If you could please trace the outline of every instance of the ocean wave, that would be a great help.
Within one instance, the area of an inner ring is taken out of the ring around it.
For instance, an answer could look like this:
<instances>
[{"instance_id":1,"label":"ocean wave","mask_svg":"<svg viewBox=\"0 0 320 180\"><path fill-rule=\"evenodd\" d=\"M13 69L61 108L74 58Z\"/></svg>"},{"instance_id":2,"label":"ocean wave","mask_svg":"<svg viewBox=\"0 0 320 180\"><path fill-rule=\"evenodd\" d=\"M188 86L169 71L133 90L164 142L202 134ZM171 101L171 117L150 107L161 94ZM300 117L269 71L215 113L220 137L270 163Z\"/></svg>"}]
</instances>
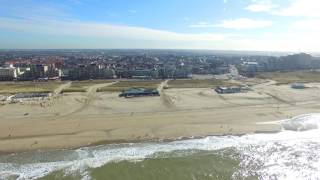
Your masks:
<instances>
[{"instance_id":1,"label":"ocean wave","mask_svg":"<svg viewBox=\"0 0 320 180\"><path fill-rule=\"evenodd\" d=\"M245 177L253 172L259 175L260 179L268 179L276 177L276 179L310 179L319 178L320 166L320 157L317 153L320 149L320 130L315 128L319 119L320 115L314 114L296 117L291 120L280 122L285 130L281 132L273 134L252 134L241 136L223 136L219 137L215 136L198 139L194 139L170 142L156 143L140 143L120 144L106 145L82 148L75 150L65 150L46 152L39 151L30 153L7 155L0 156L0 179L8 179L13 177L15 179L36 179L47 175L56 171L63 171L67 174L71 174L77 172L85 179L90 179L90 174L88 174L88 169L97 168L112 162L125 161L141 161L147 158L158 158L157 154L167 154L177 151L186 152L191 152L195 150L204 151L217 151L229 148L235 149L240 156L240 169L234 175L235 179L240 176ZM25 160L27 156L31 160ZM188 157L188 153L184 154Z\"/></svg>"},{"instance_id":2,"label":"ocean wave","mask_svg":"<svg viewBox=\"0 0 320 180\"><path fill-rule=\"evenodd\" d=\"M281 125L284 130L301 131L305 131L314 129L318 129L320 124L320 114L308 114L304 115L298 116L288 120L281 122Z\"/></svg>"}]
</instances>

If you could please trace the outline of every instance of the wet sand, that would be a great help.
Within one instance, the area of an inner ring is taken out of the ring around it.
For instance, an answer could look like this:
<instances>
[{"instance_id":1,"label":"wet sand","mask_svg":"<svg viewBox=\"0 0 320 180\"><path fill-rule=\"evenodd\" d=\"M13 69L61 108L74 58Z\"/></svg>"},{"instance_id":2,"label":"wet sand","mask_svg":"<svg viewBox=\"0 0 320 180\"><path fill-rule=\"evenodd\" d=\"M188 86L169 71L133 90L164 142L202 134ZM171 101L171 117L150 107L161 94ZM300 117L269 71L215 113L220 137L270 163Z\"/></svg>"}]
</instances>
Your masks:
<instances>
[{"instance_id":1,"label":"wet sand","mask_svg":"<svg viewBox=\"0 0 320 180\"><path fill-rule=\"evenodd\" d=\"M220 95L208 88L169 89L163 90L160 97L124 98L119 98L117 93L95 93L96 87L91 87L87 93L75 93L65 94L50 101L46 107L35 104L8 104L0 106L0 152L4 153L25 151L41 149L50 149L73 148L97 144L120 142L129 142L159 140L171 140L180 138L197 137L211 135L237 135L262 132L275 132L280 130L280 126L276 124L260 124L266 122L286 119L296 115L320 112L320 84L308 84L308 88L304 90L295 90L286 85L276 86L272 81L253 86L252 91L244 93Z\"/></svg>"}]
</instances>

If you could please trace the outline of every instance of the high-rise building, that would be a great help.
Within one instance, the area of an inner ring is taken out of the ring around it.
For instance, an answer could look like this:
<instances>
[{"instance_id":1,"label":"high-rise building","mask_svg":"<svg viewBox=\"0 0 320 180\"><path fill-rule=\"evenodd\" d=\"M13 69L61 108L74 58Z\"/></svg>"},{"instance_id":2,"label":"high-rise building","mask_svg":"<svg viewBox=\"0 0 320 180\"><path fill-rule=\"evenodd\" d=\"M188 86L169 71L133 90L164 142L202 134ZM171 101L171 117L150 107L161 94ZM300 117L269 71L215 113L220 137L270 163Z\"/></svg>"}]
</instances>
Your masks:
<instances>
[{"instance_id":1,"label":"high-rise building","mask_svg":"<svg viewBox=\"0 0 320 180\"><path fill-rule=\"evenodd\" d=\"M0 80L3 81L12 80L17 78L17 69L15 68L0 68Z\"/></svg>"}]
</instances>

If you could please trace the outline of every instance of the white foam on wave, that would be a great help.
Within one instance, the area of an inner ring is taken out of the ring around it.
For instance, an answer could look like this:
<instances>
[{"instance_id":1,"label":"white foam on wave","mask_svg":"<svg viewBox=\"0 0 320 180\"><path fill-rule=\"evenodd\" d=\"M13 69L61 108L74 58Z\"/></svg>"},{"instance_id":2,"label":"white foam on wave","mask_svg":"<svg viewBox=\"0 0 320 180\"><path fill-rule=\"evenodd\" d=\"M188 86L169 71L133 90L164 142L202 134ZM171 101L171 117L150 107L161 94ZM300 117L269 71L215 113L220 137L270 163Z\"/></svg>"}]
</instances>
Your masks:
<instances>
[{"instance_id":1,"label":"white foam on wave","mask_svg":"<svg viewBox=\"0 0 320 180\"><path fill-rule=\"evenodd\" d=\"M286 130L276 134L253 134L242 136L233 136L209 137L198 139L194 139L164 143L140 143L130 144L108 145L93 147L82 148L74 151L69 151L72 155L76 154L78 156L65 160L62 156L61 161L41 163L19 164L15 162L2 162L0 157L0 179L6 179L10 176L16 176L20 179L37 179L58 170L64 170L67 174L71 174L75 172L80 172L84 178L88 178L87 169L100 167L110 162L126 160L142 160L149 157L153 157L156 153L165 152L197 150L204 150L208 151L217 150L228 148L235 148L241 155L241 164L242 169L238 172L243 176L253 171L266 179L270 179L273 175L280 179L302 179L318 177L318 172L320 172L320 157L317 153L320 149L320 130L313 128L316 124L320 115L315 114L300 116L292 119L292 122L286 121L281 123ZM299 132L287 130L307 130L308 129L313 129L308 131Z\"/></svg>"},{"instance_id":2,"label":"white foam on wave","mask_svg":"<svg viewBox=\"0 0 320 180\"><path fill-rule=\"evenodd\" d=\"M298 116L288 120L281 122L283 129L287 130L300 131L304 131L308 130L317 129L320 127L320 114L308 114L304 115Z\"/></svg>"}]
</instances>

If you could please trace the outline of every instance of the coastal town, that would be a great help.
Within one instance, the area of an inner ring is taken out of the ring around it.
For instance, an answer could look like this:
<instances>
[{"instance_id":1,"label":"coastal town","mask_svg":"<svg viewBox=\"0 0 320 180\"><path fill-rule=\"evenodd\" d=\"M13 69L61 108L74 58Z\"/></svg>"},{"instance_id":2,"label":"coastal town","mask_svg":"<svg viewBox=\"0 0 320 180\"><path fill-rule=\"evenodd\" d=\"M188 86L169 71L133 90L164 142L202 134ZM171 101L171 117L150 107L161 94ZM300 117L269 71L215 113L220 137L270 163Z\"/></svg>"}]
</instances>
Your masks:
<instances>
[{"instance_id":1,"label":"coastal town","mask_svg":"<svg viewBox=\"0 0 320 180\"><path fill-rule=\"evenodd\" d=\"M173 80L182 79L187 80L203 78L208 79L214 79L218 81L239 80L247 78L253 78L261 73L281 71L284 72L302 70L315 70L320 68L320 59L305 53L281 56L253 55L220 53L196 51L177 51L151 50L147 51L139 50L80 50L74 51L70 50L32 51L24 50L26 51L0 51L0 82L12 82L16 85L21 85L31 83L51 82L51 84L65 84L57 90L48 89L28 90L19 92L2 90L0 98L4 101L7 100L9 103L22 101L28 99L47 99L54 94L60 94L66 92L86 92L85 88L75 88L71 85L73 81L93 81L97 80L122 81L142 81ZM157 87L147 88L134 86L121 89L123 97L129 96L159 95ZM213 87L217 93L235 93L248 88L247 83L226 83L228 87ZM104 91L101 87L98 91ZM136 93L127 93L130 91Z\"/></svg>"},{"instance_id":2,"label":"coastal town","mask_svg":"<svg viewBox=\"0 0 320 180\"><path fill-rule=\"evenodd\" d=\"M54 51L29 51L0 51L0 81L30 81L69 80L117 79L183 79L192 78L192 75L217 75L230 73L230 65L236 68L240 74L249 77L254 77L260 72L292 71L295 70L307 70L320 68L320 58L309 55L304 53L298 54L278 56L264 55L256 55L236 54L220 53L196 51L177 51L171 50L166 51L154 50L145 51L123 50L115 51L100 50Z\"/></svg>"}]
</instances>

